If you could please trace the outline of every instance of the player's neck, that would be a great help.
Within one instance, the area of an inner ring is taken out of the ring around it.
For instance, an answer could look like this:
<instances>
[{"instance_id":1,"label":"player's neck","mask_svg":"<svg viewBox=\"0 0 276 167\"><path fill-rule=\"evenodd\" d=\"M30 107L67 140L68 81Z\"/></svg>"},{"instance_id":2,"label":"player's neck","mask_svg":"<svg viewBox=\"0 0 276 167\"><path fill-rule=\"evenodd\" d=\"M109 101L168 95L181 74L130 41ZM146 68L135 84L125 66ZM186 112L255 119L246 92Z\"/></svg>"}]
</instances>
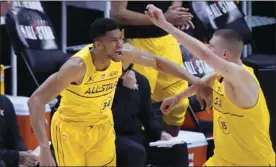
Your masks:
<instances>
[{"instance_id":1,"label":"player's neck","mask_svg":"<svg viewBox=\"0 0 276 167\"><path fill-rule=\"evenodd\" d=\"M91 52L92 60L95 67L97 71L102 71L106 70L109 66L111 61L110 60L106 55L99 51L95 49L92 49Z\"/></svg>"},{"instance_id":2,"label":"player's neck","mask_svg":"<svg viewBox=\"0 0 276 167\"><path fill-rule=\"evenodd\" d=\"M239 58L234 58L230 60L229 61L236 64L241 65L243 64L241 59Z\"/></svg>"}]
</instances>

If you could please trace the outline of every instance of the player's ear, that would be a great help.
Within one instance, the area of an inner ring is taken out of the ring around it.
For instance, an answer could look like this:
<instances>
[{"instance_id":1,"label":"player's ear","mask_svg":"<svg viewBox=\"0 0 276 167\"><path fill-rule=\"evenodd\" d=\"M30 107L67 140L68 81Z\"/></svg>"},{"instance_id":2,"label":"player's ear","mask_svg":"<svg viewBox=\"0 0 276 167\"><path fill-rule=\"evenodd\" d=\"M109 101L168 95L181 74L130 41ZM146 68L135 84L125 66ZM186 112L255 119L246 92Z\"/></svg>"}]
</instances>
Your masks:
<instances>
[{"instance_id":1,"label":"player's ear","mask_svg":"<svg viewBox=\"0 0 276 167\"><path fill-rule=\"evenodd\" d=\"M103 48L103 46L101 42L96 40L94 43L94 47L100 50L104 49Z\"/></svg>"},{"instance_id":2,"label":"player's ear","mask_svg":"<svg viewBox=\"0 0 276 167\"><path fill-rule=\"evenodd\" d=\"M223 57L225 59L230 56L229 54L231 53L227 50L224 50Z\"/></svg>"}]
</instances>

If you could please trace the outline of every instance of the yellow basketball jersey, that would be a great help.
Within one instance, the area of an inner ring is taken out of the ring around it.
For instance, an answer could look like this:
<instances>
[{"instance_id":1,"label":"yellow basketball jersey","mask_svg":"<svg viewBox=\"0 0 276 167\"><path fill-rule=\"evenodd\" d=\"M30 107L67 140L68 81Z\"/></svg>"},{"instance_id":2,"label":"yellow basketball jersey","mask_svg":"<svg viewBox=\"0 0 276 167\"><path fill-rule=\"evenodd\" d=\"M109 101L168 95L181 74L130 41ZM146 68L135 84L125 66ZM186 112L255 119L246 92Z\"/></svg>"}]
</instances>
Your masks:
<instances>
[{"instance_id":1,"label":"yellow basketball jersey","mask_svg":"<svg viewBox=\"0 0 276 167\"><path fill-rule=\"evenodd\" d=\"M223 161L228 162L233 165L247 166L256 165L262 166L275 165L275 154L273 150L272 145L270 138L269 131L270 117L269 113L264 96L258 81L254 74L253 69L244 65L243 67L253 76L257 82L259 86L259 98L257 104L253 108L247 109L242 109L238 107L233 103L230 100L225 93L223 79L222 77L218 77L214 84L213 98L214 122L214 137L215 145L214 156Z\"/></svg>"},{"instance_id":2,"label":"yellow basketball jersey","mask_svg":"<svg viewBox=\"0 0 276 167\"><path fill-rule=\"evenodd\" d=\"M104 123L108 121L113 121L111 109L115 92L116 87L118 80L122 73L122 62L117 62L111 61L109 67L104 71L97 71L93 63L92 57L90 53L90 49L93 45L88 45L78 52L72 57L78 57L82 59L86 67L86 71L85 75L81 84L79 85L70 84L66 89L62 91L61 96L61 101L60 105L58 109L59 115L63 120L70 122L77 122L90 124L95 125Z\"/></svg>"}]
</instances>

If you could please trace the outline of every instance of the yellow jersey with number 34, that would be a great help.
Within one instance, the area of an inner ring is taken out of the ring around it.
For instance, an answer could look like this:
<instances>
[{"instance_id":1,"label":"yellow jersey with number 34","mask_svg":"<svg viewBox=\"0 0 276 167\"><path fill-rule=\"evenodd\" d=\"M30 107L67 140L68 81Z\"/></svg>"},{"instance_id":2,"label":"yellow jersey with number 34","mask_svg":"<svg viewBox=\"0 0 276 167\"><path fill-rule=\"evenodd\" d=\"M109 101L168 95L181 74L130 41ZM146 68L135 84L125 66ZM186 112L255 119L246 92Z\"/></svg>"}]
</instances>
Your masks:
<instances>
[{"instance_id":1,"label":"yellow jersey with number 34","mask_svg":"<svg viewBox=\"0 0 276 167\"><path fill-rule=\"evenodd\" d=\"M103 71L97 71L95 68L90 51L90 49L94 45L88 45L74 55L71 57L78 57L82 59L86 67L86 71L85 75L81 84L79 85L70 84L66 89L61 92L61 100L60 105L58 109L59 115L62 120L69 122L78 122L91 125L96 125L105 123L109 121L113 122L113 118L111 109L115 92L116 87L118 80L122 73L122 63L112 61L107 69Z\"/></svg>"},{"instance_id":2,"label":"yellow jersey with number 34","mask_svg":"<svg viewBox=\"0 0 276 167\"><path fill-rule=\"evenodd\" d=\"M264 96L258 81L254 74L253 69L244 65L243 67L254 77L259 86L259 96L257 104L253 107L249 109L242 109L235 105L227 96L224 89L224 83L222 77L218 77L214 84L213 99L214 123L214 141L215 145L214 156L215 157L223 162L228 162L228 164L242 166L275 166L275 155L270 138L269 131L270 117L269 113Z\"/></svg>"}]
</instances>

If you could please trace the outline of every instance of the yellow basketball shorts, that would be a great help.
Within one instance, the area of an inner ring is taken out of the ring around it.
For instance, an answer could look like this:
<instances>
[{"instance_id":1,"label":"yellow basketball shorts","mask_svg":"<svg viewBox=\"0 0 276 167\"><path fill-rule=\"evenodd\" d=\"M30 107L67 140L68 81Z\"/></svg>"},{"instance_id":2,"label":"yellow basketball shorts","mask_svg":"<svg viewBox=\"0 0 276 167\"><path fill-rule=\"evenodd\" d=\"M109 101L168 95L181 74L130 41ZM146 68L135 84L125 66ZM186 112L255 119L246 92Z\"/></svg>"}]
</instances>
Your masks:
<instances>
[{"instance_id":1,"label":"yellow basketball shorts","mask_svg":"<svg viewBox=\"0 0 276 167\"><path fill-rule=\"evenodd\" d=\"M154 69L135 64L133 69L144 75L149 81L151 89L152 97L152 101L159 102L168 97L174 96L180 93L188 87L188 83L185 81L175 77L166 74L160 73ZM178 65L183 66L182 56L178 41L170 34L165 36L156 38L151 38L131 39L131 44L136 47L143 50L147 51L155 55L163 57L172 61ZM169 125L181 126L184 121L186 111L189 104L188 98L178 104L168 115L164 115L164 122Z\"/></svg>"},{"instance_id":2,"label":"yellow basketball shorts","mask_svg":"<svg viewBox=\"0 0 276 167\"><path fill-rule=\"evenodd\" d=\"M58 166L116 166L115 134L112 122L110 122L100 125L83 125L75 123L64 122L59 116L57 111L53 117L51 125L51 136L57 162Z\"/></svg>"}]
</instances>

